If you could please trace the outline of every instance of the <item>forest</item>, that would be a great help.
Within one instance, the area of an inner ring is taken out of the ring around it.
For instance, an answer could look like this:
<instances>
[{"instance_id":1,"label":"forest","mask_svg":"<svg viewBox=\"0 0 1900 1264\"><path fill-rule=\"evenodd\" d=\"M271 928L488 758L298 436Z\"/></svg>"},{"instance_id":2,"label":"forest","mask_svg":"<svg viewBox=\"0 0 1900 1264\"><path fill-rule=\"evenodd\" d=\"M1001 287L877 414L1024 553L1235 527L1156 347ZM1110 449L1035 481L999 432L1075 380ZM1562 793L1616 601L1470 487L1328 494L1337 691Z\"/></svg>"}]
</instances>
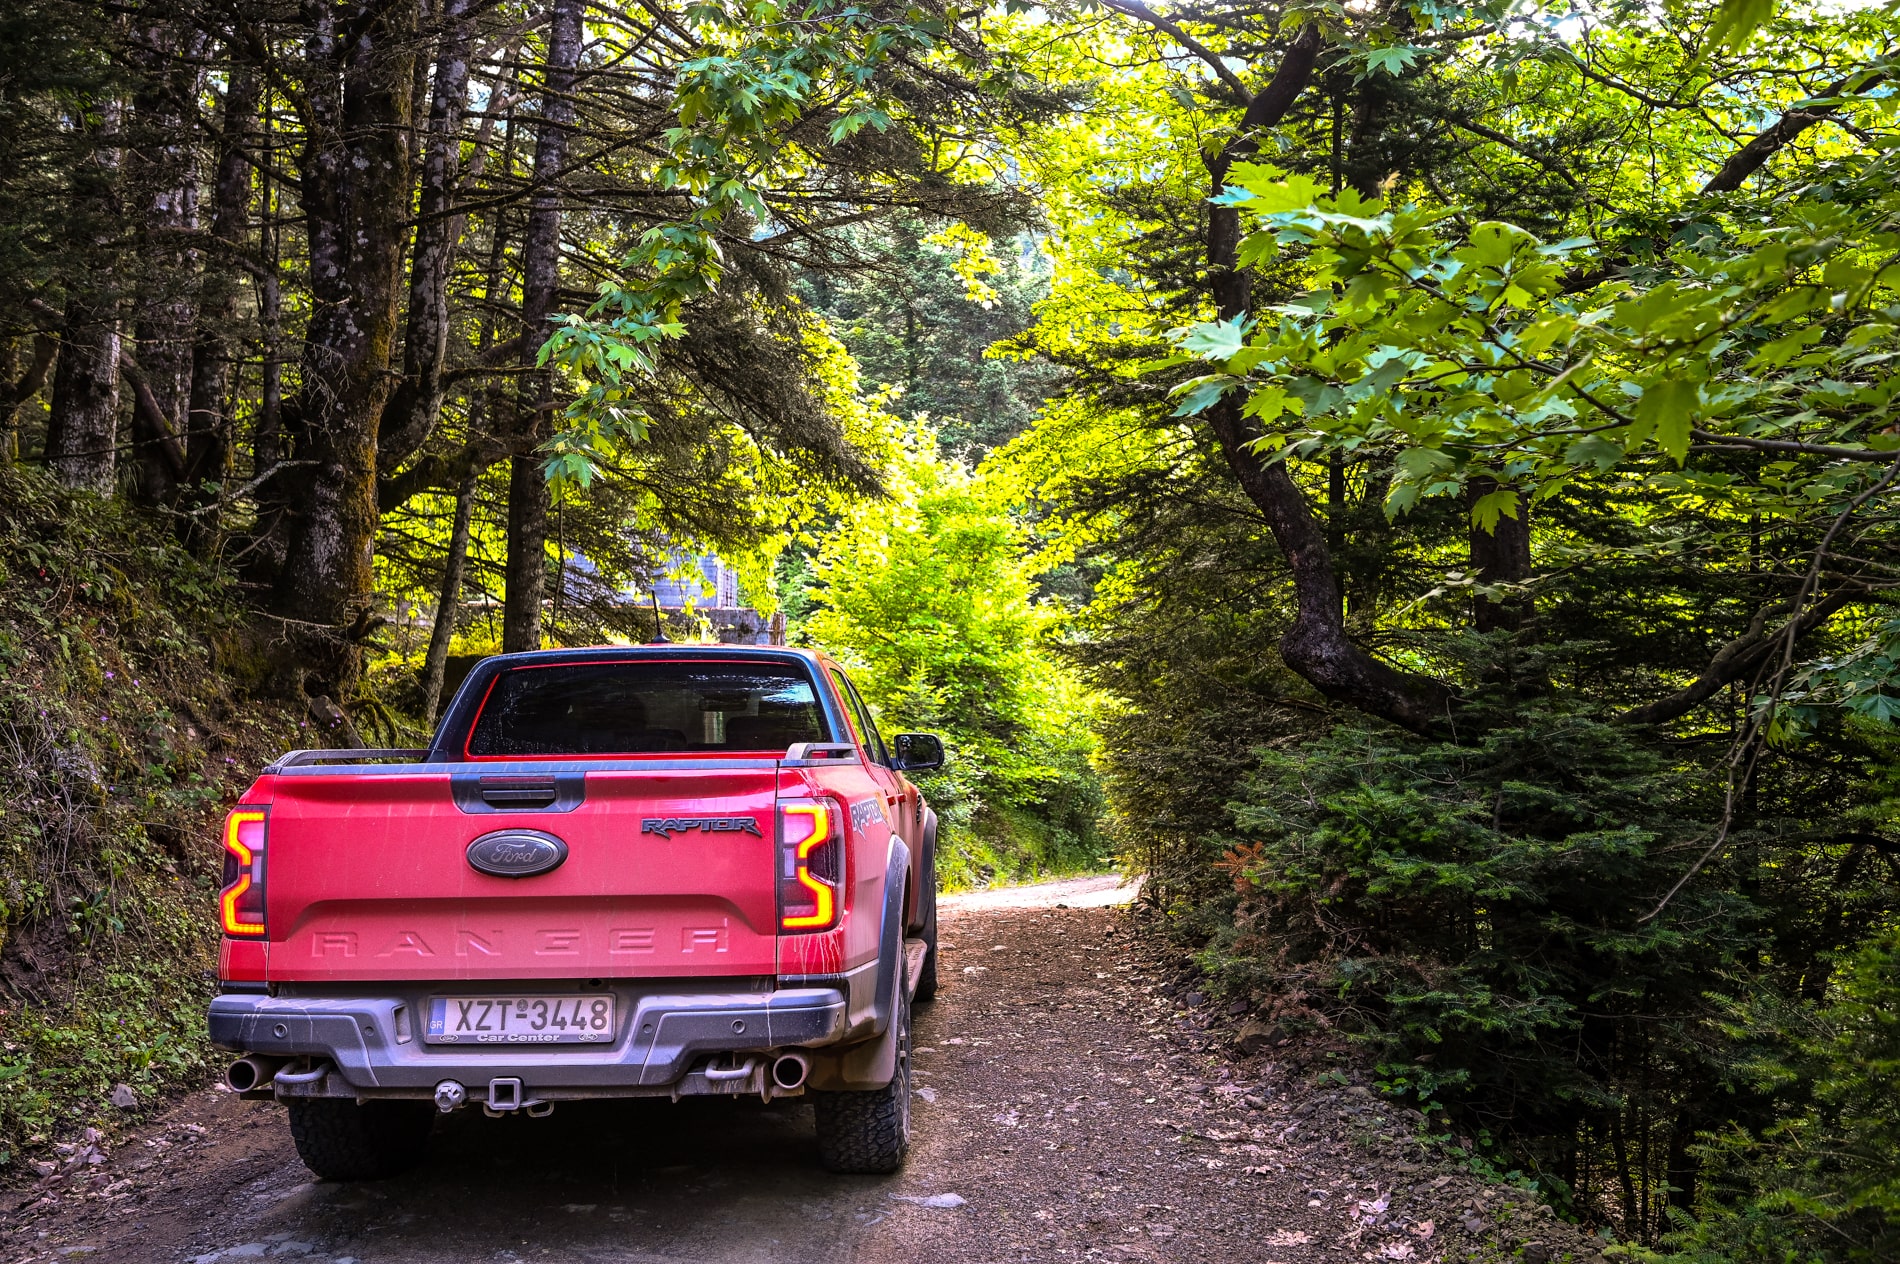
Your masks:
<instances>
[{"instance_id":1,"label":"forest","mask_svg":"<svg viewBox=\"0 0 1900 1264\"><path fill-rule=\"evenodd\" d=\"M851 665L886 727L942 731L954 758L926 787L946 821L945 881L964 886L1115 865L1146 877L1139 925L1275 1031L1344 1033L1433 1137L1644 1261L1878 1261L1900 1254L1900 10L1892 2L1544 0L1006 0L1001 4L748 0L10 0L0 13L0 1175L121 1082L155 1090L196 1082L217 859L205 823L282 747L417 741L474 655L707 633L695 609L662 616L651 594L707 554L737 569L742 602Z\"/></svg>"}]
</instances>

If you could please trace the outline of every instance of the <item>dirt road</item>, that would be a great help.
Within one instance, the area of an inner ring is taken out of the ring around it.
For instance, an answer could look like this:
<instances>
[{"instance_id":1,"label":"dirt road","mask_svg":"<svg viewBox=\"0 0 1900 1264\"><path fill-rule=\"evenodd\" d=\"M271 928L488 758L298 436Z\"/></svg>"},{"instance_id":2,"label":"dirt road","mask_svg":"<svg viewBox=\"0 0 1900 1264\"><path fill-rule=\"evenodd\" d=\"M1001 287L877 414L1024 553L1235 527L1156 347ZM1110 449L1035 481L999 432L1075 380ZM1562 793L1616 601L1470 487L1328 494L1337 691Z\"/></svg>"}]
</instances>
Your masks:
<instances>
[{"instance_id":1,"label":"dirt road","mask_svg":"<svg viewBox=\"0 0 1900 1264\"><path fill-rule=\"evenodd\" d=\"M1224 1019L1197 1008L1133 948L1114 880L1092 879L949 900L942 915L946 984L938 1002L917 1012L916 1146L905 1172L893 1178L837 1178L817 1167L808 1106L711 1101L561 1107L549 1119L496 1119L467 1111L441 1122L429 1163L402 1179L356 1186L316 1183L295 1158L278 1108L207 1090L59 1176L0 1194L0 1262L57 1259L208 1264L258 1259L327 1264L809 1262L1001 1264L1006 1261L1424 1261L1585 1259L1588 1247L1575 1231L1452 1168L1432 1166L1407 1122L1362 1087L1313 1087L1313 1068L1286 1046L1235 1064Z\"/></svg>"}]
</instances>

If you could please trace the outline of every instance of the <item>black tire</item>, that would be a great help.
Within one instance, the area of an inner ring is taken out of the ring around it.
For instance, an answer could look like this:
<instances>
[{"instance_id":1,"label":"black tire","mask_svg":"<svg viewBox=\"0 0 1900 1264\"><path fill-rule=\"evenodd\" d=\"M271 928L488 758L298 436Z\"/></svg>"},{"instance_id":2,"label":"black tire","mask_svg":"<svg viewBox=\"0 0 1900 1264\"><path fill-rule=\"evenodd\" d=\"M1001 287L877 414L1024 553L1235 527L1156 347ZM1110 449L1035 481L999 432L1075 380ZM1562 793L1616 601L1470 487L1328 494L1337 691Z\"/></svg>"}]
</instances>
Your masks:
<instances>
[{"instance_id":1,"label":"black tire","mask_svg":"<svg viewBox=\"0 0 1900 1264\"><path fill-rule=\"evenodd\" d=\"M373 1180L393 1176L412 1167L422 1159L437 1111L431 1102L383 1101L358 1104L351 1099L315 1098L290 1100L287 1105L292 1136L301 1160L319 1178L335 1181Z\"/></svg>"},{"instance_id":2,"label":"black tire","mask_svg":"<svg viewBox=\"0 0 1900 1264\"><path fill-rule=\"evenodd\" d=\"M859 1091L814 1091L812 1095L821 1161L829 1171L844 1174L891 1174L902 1168L910 1142L910 1006L906 988L900 978L893 1024L897 1024L897 1067L891 1083L883 1088Z\"/></svg>"}]
</instances>

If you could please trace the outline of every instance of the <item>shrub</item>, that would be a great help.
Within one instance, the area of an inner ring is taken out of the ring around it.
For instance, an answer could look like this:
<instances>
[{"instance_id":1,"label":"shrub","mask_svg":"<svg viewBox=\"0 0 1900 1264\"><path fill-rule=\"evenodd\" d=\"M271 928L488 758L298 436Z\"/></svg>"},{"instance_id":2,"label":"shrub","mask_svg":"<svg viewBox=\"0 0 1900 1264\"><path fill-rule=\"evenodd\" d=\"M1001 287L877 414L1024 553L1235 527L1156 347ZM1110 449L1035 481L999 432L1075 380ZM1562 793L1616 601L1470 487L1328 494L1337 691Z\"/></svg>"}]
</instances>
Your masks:
<instances>
[{"instance_id":1,"label":"shrub","mask_svg":"<svg viewBox=\"0 0 1900 1264\"><path fill-rule=\"evenodd\" d=\"M798 633L845 661L886 730L935 730L944 736L951 760L942 771L919 778L940 816L942 873L952 886L1090 867L1102 863L1099 786L1089 761L1093 745L1087 696L1048 649L1064 618L1056 603L1036 599L1035 568L1001 494L957 463L940 458L927 434L917 438L892 472L892 501L857 505L820 543L806 596L813 604Z\"/></svg>"}]
</instances>

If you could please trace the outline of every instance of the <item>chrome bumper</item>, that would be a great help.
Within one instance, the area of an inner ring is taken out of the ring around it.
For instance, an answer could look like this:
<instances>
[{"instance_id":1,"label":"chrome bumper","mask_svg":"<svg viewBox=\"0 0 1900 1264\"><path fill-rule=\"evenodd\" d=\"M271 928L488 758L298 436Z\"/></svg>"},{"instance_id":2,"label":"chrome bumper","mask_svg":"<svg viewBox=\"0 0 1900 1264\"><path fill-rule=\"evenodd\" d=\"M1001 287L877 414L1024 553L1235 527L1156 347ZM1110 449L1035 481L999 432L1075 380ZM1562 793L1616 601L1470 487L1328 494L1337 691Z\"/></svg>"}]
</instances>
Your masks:
<instances>
[{"instance_id":1,"label":"chrome bumper","mask_svg":"<svg viewBox=\"0 0 1900 1264\"><path fill-rule=\"evenodd\" d=\"M421 1039L426 1025L426 996L279 997L239 993L219 995L210 1003L210 1042L230 1050L279 1059L328 1059L335 1072L286 1095L336 1096L344 1086L323 1083L338 1078L368 1096L426 1094L445 1078L476 1085L501 1077L517 1077L543 1098L637 1095L678 1089L698 1061L712 1055L831 1044L847 1033L847 996L838 988L809 987L745 993L654 993L620 998L616 1039L605 1044L521 1045L430 1044Z\"/></svg>"}]
</instances>

